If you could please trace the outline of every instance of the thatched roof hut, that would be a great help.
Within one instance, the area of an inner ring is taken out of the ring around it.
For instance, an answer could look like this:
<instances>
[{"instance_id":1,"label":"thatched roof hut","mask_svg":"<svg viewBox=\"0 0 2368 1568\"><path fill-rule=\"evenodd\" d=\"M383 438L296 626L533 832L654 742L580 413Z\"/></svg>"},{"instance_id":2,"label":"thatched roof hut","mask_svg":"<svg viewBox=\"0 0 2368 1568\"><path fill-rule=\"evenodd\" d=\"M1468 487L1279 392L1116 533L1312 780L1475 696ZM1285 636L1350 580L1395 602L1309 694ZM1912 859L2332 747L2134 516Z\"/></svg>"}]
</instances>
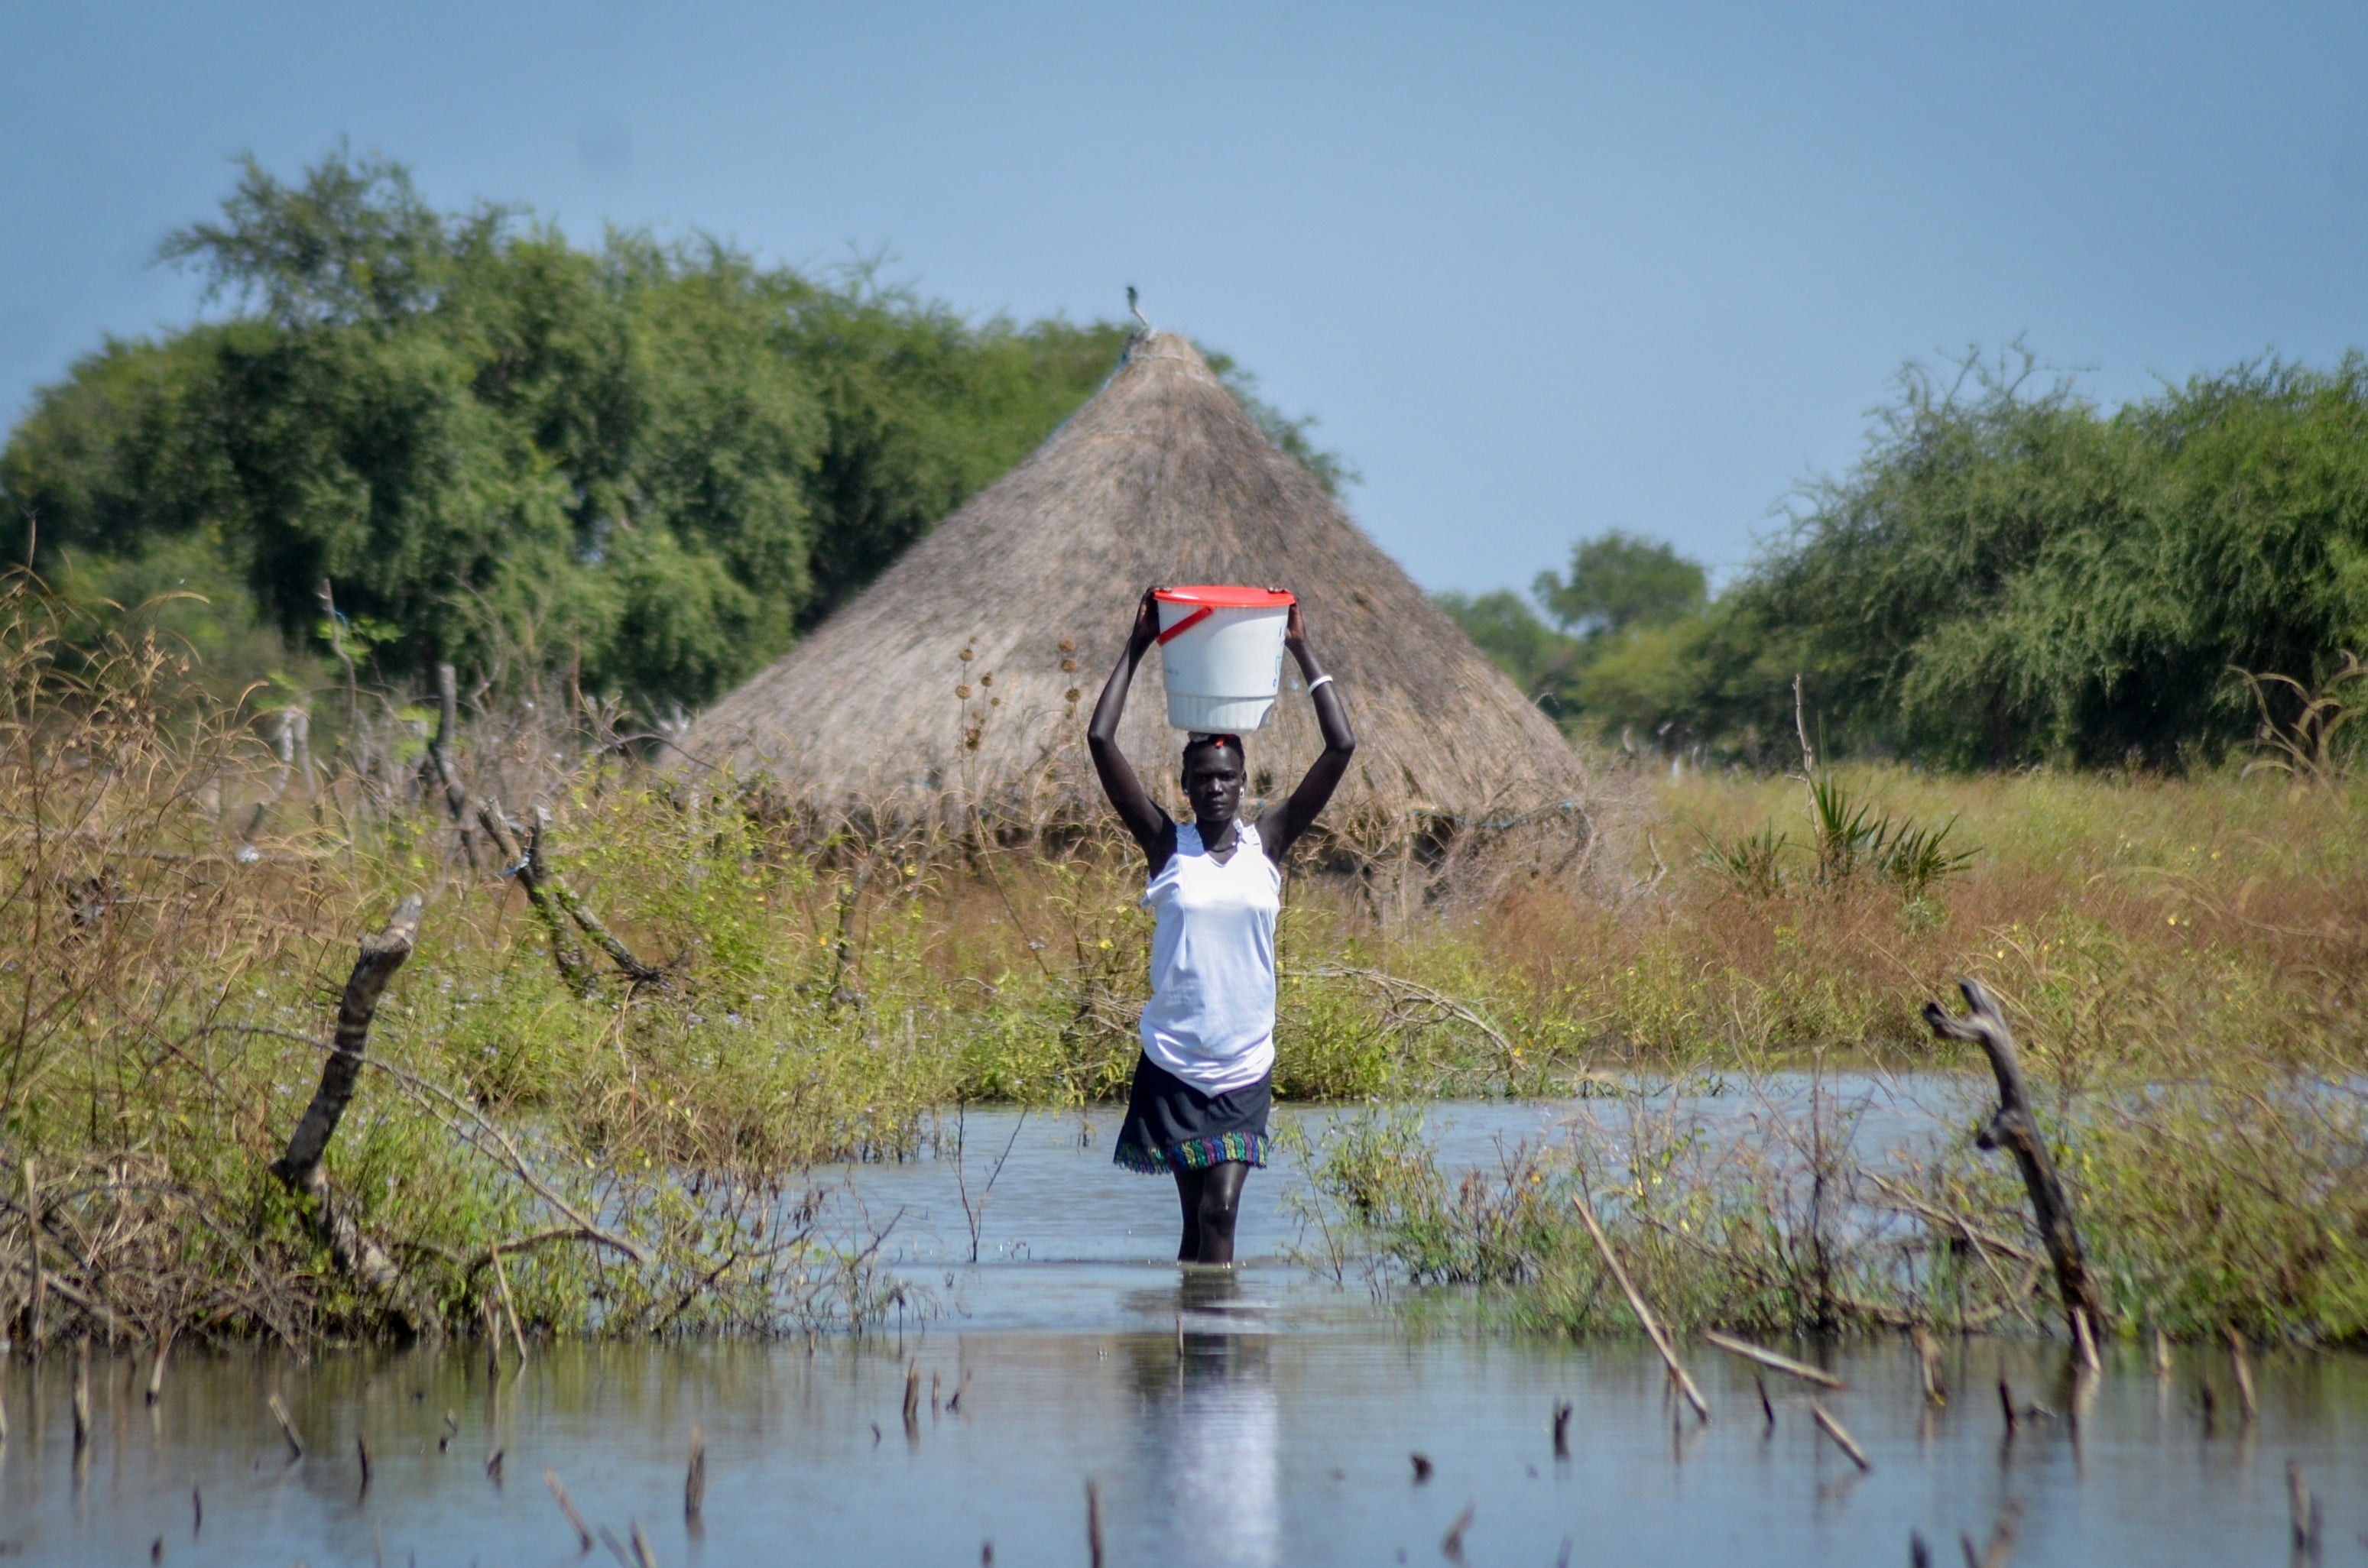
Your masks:
<instances>
[{"instance_id":1,"label":"thatched roof hut","mask_svg":"<svg viewBox=\"0 0 2368 1568\"><path fill-rule=\"evenodd\" d=\"M1361 744L1337 807L1343 817L1466 821L1562 809L1586 794L1580 760L1558 732L1345 514L1300 464L1271 443L1183 337L1156 331L1138 335L1104 388L1015 470L951 515L806 640L698 719L680 744L691 756L746 775L768 772L807 805L881 822L939 812L949 803L1039 821L1103 808L1086 756L1084 726L1146 584L1234 583L1285 585L1301 597L1311 637L1342 688ZM1285 693L1264 729L1247 738L1253 796L1280 798L1321 749L1312 712L1287 663ZM1170 795L1181 736L1167 727L1158 653L1140 668L1121 741L1156 791Z\"/></svg>"}]
</instances>

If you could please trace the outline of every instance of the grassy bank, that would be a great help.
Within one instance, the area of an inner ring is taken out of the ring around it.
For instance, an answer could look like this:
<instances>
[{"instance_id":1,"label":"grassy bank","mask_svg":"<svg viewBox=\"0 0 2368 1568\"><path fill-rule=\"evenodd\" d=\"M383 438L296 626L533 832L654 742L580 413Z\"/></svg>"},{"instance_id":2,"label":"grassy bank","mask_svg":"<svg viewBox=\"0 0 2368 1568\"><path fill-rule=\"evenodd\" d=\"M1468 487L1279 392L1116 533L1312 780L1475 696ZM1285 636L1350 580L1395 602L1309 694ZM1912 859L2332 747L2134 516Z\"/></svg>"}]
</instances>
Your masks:
<instances>
[{"instance_id":1,"label":"grassy bank","mask_svg":"<svg viewBox=\"0 0 2368 1568\"><path fill-rule=\"evenodd\" d=\"M1097 835L1012 845L951 821L893 842L827 833L722 779L654 776L625 760L599 714L546 691L465 708L446 754L472 807L456 824L415 720L360 697L323 767L275 756L271 716L205 706L170 647L58 633L54 609L21 585L9 603L0 864L0 1314L19 1333L376 1333L394 1308L335 1266L307 1208L269 1173L317 1080L353 945L409 892L427 900L416 948L379 1007L360 1087L327 1156L331 1184L437 1323L461 1327L515 1314L527 1333L637 1333L859 1324L891 1304L858 1208L803 1176L818 1162L912 1153L939 1106L969 1099L1072 1104L1119 1095L1131 1066L1149 941L1133 851ZM1841 846L1816 834L1799 781L1689 780L1655 786L1628 864L1589 891L1538 886L1406 915L1387 889L1309 874L1285 914L1278 1089L1286 1098L1394 1101L1470 1094L1565 1095L1622 1074L1754 1073L1814 1053L1955 1067L1913 1018L1959 972L1982 976L2016 1018L2085 1203L2123 1214L2099 1234L2267 1286L2249 1322L2339 1325L2357 1225L2340 1096L2362 1053L2357 1003L2367 897L2357 795L2257 778L1952 778L1868 769L1836 781L1890 827ZM1669 1295L1740 1322L1832 1320L1831 1303L1767 1256L1676 1281L1692 1242L1671 1251ZM499 801L520 835L543 806L542 878L603 923L623 962L563 914L540 914L473 808ZM1921 1192L2020 1236L2012 1192L1987 1164L1936 1149ZM2200 1324L2242 1293L2226 1282L2179 1284L2136 1260L2125 1295L2164 1323ZM1554 1301L1563 1238L1525 1245L1511 1270L1414 1269L1520 1282L1538 1321L1597 1321ZM1765 1189L1672 1167L1708 1222L1777 1214ZM2272 1261L2198 1252L2216 1216L2276 1254ZM1361 1206L1384 1253L1392 1214L1434 1202L1413 1188ZM1611 1178L1600 1149L1531 1182ZM2146 1085L2145 1115L2104 1114Z\"/></svg>"},{"instance_id":2,"label":"grassy bank","mask_svg":"<svg viewBox=\"0 0 2368 1568\"><path fill-rule=\"evenodd\" d=\"M2368 1099L2360 1077L2368 905L2358 792L2228 773L2180 780L2037 774L1967 778L1861 768L1832 781L1873 818L1948 829L1947 846L1973 851L1958 870L1914 889L1862 854L1856 872L1838 875L1833 835L1801 779L1692 779L1658 785L1652 854L1669 874L1620 915L1578 911L1558 950L1521 948L1532 985L1596 1017L1598 1061L1634 1068L1566 1137L1512 1152L1488 1171L1444 1171L1406 1111L1344 1122L1314 1158L1335 1268L1353 1263L1411 1280L1473 1284L1508 1322L1575 1333L1635 1326L1572 1201L1590 1190L1647 1298L1675 1322L1780 1333L1883 1328L2034 1329L2054 1321L2053 1289L2010 1160L1974 1149L1971 1132L1996 1100L1978 1054L1935 1043L1916 1014L1964 973L2004 998L2117 1331L2352 1341L2368 1335ZM1838 1084L1839 1070L1964 1069L1940 1124L1900 1149L1852 1137L1865 1097ZM1708 1136L1674 1094L1691 1085L1741 1106L1726 1135Z\"/></svg>"}]
</instances>

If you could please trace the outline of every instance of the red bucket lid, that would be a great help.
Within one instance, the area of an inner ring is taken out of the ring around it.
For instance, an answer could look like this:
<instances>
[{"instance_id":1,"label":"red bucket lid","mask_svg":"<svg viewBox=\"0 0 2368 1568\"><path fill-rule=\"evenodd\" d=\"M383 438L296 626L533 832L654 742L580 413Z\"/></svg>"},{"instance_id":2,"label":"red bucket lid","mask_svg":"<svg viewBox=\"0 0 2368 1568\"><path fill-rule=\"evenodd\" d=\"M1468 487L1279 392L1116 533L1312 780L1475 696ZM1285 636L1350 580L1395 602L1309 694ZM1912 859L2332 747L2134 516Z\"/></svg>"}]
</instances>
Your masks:
<instances>
[{"instance_id":1,"label":"red bucket lid","mask_svg":"<svg viewBox=\"0 0 2368 1568\"><path fill-rule=\"evenodd\" d=\"M1156 591L1155 597L1161 601L1212 608L1270 608L1295 604L1295 597L1289 592L1241 585L1189 585L1162 588Z\"/></svg>"}]
</instances>

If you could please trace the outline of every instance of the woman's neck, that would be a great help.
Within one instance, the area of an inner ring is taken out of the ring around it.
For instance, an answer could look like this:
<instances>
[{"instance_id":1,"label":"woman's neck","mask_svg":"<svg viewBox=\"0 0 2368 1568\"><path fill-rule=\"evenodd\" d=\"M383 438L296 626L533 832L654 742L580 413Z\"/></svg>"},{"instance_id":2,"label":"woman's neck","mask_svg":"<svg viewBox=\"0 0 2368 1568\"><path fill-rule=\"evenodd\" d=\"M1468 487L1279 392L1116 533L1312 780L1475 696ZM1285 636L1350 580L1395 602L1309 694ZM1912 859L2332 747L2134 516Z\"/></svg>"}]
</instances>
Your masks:
<instances>
[{"instance_id":1,"label":"woman's neck","mask_svg":"<svg viewBox=\"0 0 2368 1568\"><path fill-rule=\"evenodd\" d=\"M1219 851L1230 846L1236 837L1238 817L1229 817L1214 823L1196 817L1194 825L1204 849Z\"/></svg>"}]
</instances>

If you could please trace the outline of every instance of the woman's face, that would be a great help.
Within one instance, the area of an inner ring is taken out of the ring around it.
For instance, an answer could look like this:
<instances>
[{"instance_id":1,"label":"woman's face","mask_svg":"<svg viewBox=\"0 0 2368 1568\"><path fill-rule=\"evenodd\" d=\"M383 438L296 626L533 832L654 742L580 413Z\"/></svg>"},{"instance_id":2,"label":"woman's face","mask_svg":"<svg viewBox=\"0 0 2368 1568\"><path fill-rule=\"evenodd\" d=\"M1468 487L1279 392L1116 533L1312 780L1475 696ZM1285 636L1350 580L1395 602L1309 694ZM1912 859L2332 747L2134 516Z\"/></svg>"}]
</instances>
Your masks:
<instances>
[{"instance_id":1,"label":"woman's face","mask_svg":"<svg viewBox=\"0 0 2368 1568\"><path fill-rule=\"evenodd\" d=\"M1185 762L1181 783L1197 820L1211 823L1231 822L1238 812L1246 780L1243 756L1230 747L1209 747L1195 751Z\"/></svg>"}]
</instances>

